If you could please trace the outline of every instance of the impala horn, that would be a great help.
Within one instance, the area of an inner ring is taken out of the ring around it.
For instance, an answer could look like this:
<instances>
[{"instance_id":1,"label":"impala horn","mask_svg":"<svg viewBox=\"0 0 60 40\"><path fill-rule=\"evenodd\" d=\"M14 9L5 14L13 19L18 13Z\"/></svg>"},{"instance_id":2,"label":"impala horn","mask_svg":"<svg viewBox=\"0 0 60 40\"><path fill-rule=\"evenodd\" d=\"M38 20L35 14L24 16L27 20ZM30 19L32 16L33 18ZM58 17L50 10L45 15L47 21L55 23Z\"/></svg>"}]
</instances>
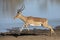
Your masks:
<instances>
[{"instance_id":1,"label":"impala horn","mask_svg":"<svg viewBox=\"0 0 60 40\"><path fill-rule=\"evenodd\" d=\"M24 10L25 6L23 5L19 10L18 8L17 13L22 12Z\"/></svg>"}]
</instances>

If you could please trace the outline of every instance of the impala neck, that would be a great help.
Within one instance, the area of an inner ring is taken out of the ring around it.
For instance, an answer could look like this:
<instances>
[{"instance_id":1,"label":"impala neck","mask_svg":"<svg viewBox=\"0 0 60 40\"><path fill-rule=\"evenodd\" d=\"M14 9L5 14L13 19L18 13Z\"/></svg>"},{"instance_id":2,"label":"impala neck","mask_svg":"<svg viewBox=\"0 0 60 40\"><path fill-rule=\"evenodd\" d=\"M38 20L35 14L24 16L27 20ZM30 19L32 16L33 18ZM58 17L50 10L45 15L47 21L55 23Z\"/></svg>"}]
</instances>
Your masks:
<instances>
[{"instance_id":1,"label":"impala neck","mask_svg":"<svg viewBox=\"0 0 60 40\"><path fill-rule=\"evenodd\" d=\"M19 15L19 19L20 19L25 22L26 22L26 18L27 19L25 16L21 15L20 17Z\"/></svg>"}]
</instances>

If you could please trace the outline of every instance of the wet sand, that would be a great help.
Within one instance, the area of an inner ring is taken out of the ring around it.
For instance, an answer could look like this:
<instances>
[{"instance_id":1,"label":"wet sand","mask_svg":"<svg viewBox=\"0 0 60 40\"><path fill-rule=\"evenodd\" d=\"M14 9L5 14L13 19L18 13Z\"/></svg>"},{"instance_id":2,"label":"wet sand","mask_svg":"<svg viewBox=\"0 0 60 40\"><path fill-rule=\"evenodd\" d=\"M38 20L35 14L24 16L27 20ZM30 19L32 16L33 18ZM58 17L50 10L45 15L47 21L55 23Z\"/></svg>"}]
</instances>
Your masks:
<instances>
[{"instance_id":1,"label":"wet sand","mask_svg":"<svg viewBox=\"0 0 60 40\"><path fill-rule=\"evenodd\" d=\"M40 35L42 36L38 35L40 36L20 36L16 37L12 36L2 36L1 35L0 40L60 40L60 37L58 36L44 36Z\"/></svg>"}]
</instances>

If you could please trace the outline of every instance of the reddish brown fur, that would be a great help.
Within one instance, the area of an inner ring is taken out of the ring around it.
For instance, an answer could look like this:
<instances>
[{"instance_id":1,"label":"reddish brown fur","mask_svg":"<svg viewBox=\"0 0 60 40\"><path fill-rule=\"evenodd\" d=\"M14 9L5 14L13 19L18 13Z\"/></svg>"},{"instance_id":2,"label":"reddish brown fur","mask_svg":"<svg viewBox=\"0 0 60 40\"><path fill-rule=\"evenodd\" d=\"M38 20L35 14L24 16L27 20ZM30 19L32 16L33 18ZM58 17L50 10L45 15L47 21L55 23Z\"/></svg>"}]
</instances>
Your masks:
<instances>
[{"instance_id":1,"label":"reddish brown fur","mask_svg":"<svg viewBox=\"0 0 60 40\"><path fill-rule=\"evenodd\" d=\"M22 26L27 27L29 27L27 26L31 24L36 26L39 25L44 26L46 28L47 28L51 29L51 33L54 33L54 31L52 27L48 25L48 20L46 18L42 18L29 16L27 17L22 15L21 12L19 13L14 17L17 18L18 18L22 20L25 24ZM41 24L42 24L43 25L41 25Z\"/></svg>"}]
</instances>

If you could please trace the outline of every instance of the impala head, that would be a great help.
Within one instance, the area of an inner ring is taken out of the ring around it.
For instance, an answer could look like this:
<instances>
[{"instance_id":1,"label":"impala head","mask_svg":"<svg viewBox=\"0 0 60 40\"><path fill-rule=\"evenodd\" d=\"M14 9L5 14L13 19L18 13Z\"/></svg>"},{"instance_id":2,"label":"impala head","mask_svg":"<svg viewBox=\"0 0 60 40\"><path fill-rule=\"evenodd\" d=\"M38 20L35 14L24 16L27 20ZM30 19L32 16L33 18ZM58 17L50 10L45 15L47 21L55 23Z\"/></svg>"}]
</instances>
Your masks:
<instances>
[{"instance_id":1,"label":"impala head","mask_svg":"<svg viewBox=\"0 0 60 40\"><path fill-rule=\"evenodd\" d=\"M22 16L22 12L24 9L24 7L23 7L17 10L17 12L16 17L15 15L14 19L17 18L21 17Z\"/></svg>"},{"instance_id":2,"label":"impala head","mask_svg":"<svg viewBox=\"0 0 60 40\"><path fill-rule=\"evenodd\" d=\"M15 19L20 17L21 15L20 11L18 14L17 12L17 15L13 18Z\"/></svg>"}]
</instances>

